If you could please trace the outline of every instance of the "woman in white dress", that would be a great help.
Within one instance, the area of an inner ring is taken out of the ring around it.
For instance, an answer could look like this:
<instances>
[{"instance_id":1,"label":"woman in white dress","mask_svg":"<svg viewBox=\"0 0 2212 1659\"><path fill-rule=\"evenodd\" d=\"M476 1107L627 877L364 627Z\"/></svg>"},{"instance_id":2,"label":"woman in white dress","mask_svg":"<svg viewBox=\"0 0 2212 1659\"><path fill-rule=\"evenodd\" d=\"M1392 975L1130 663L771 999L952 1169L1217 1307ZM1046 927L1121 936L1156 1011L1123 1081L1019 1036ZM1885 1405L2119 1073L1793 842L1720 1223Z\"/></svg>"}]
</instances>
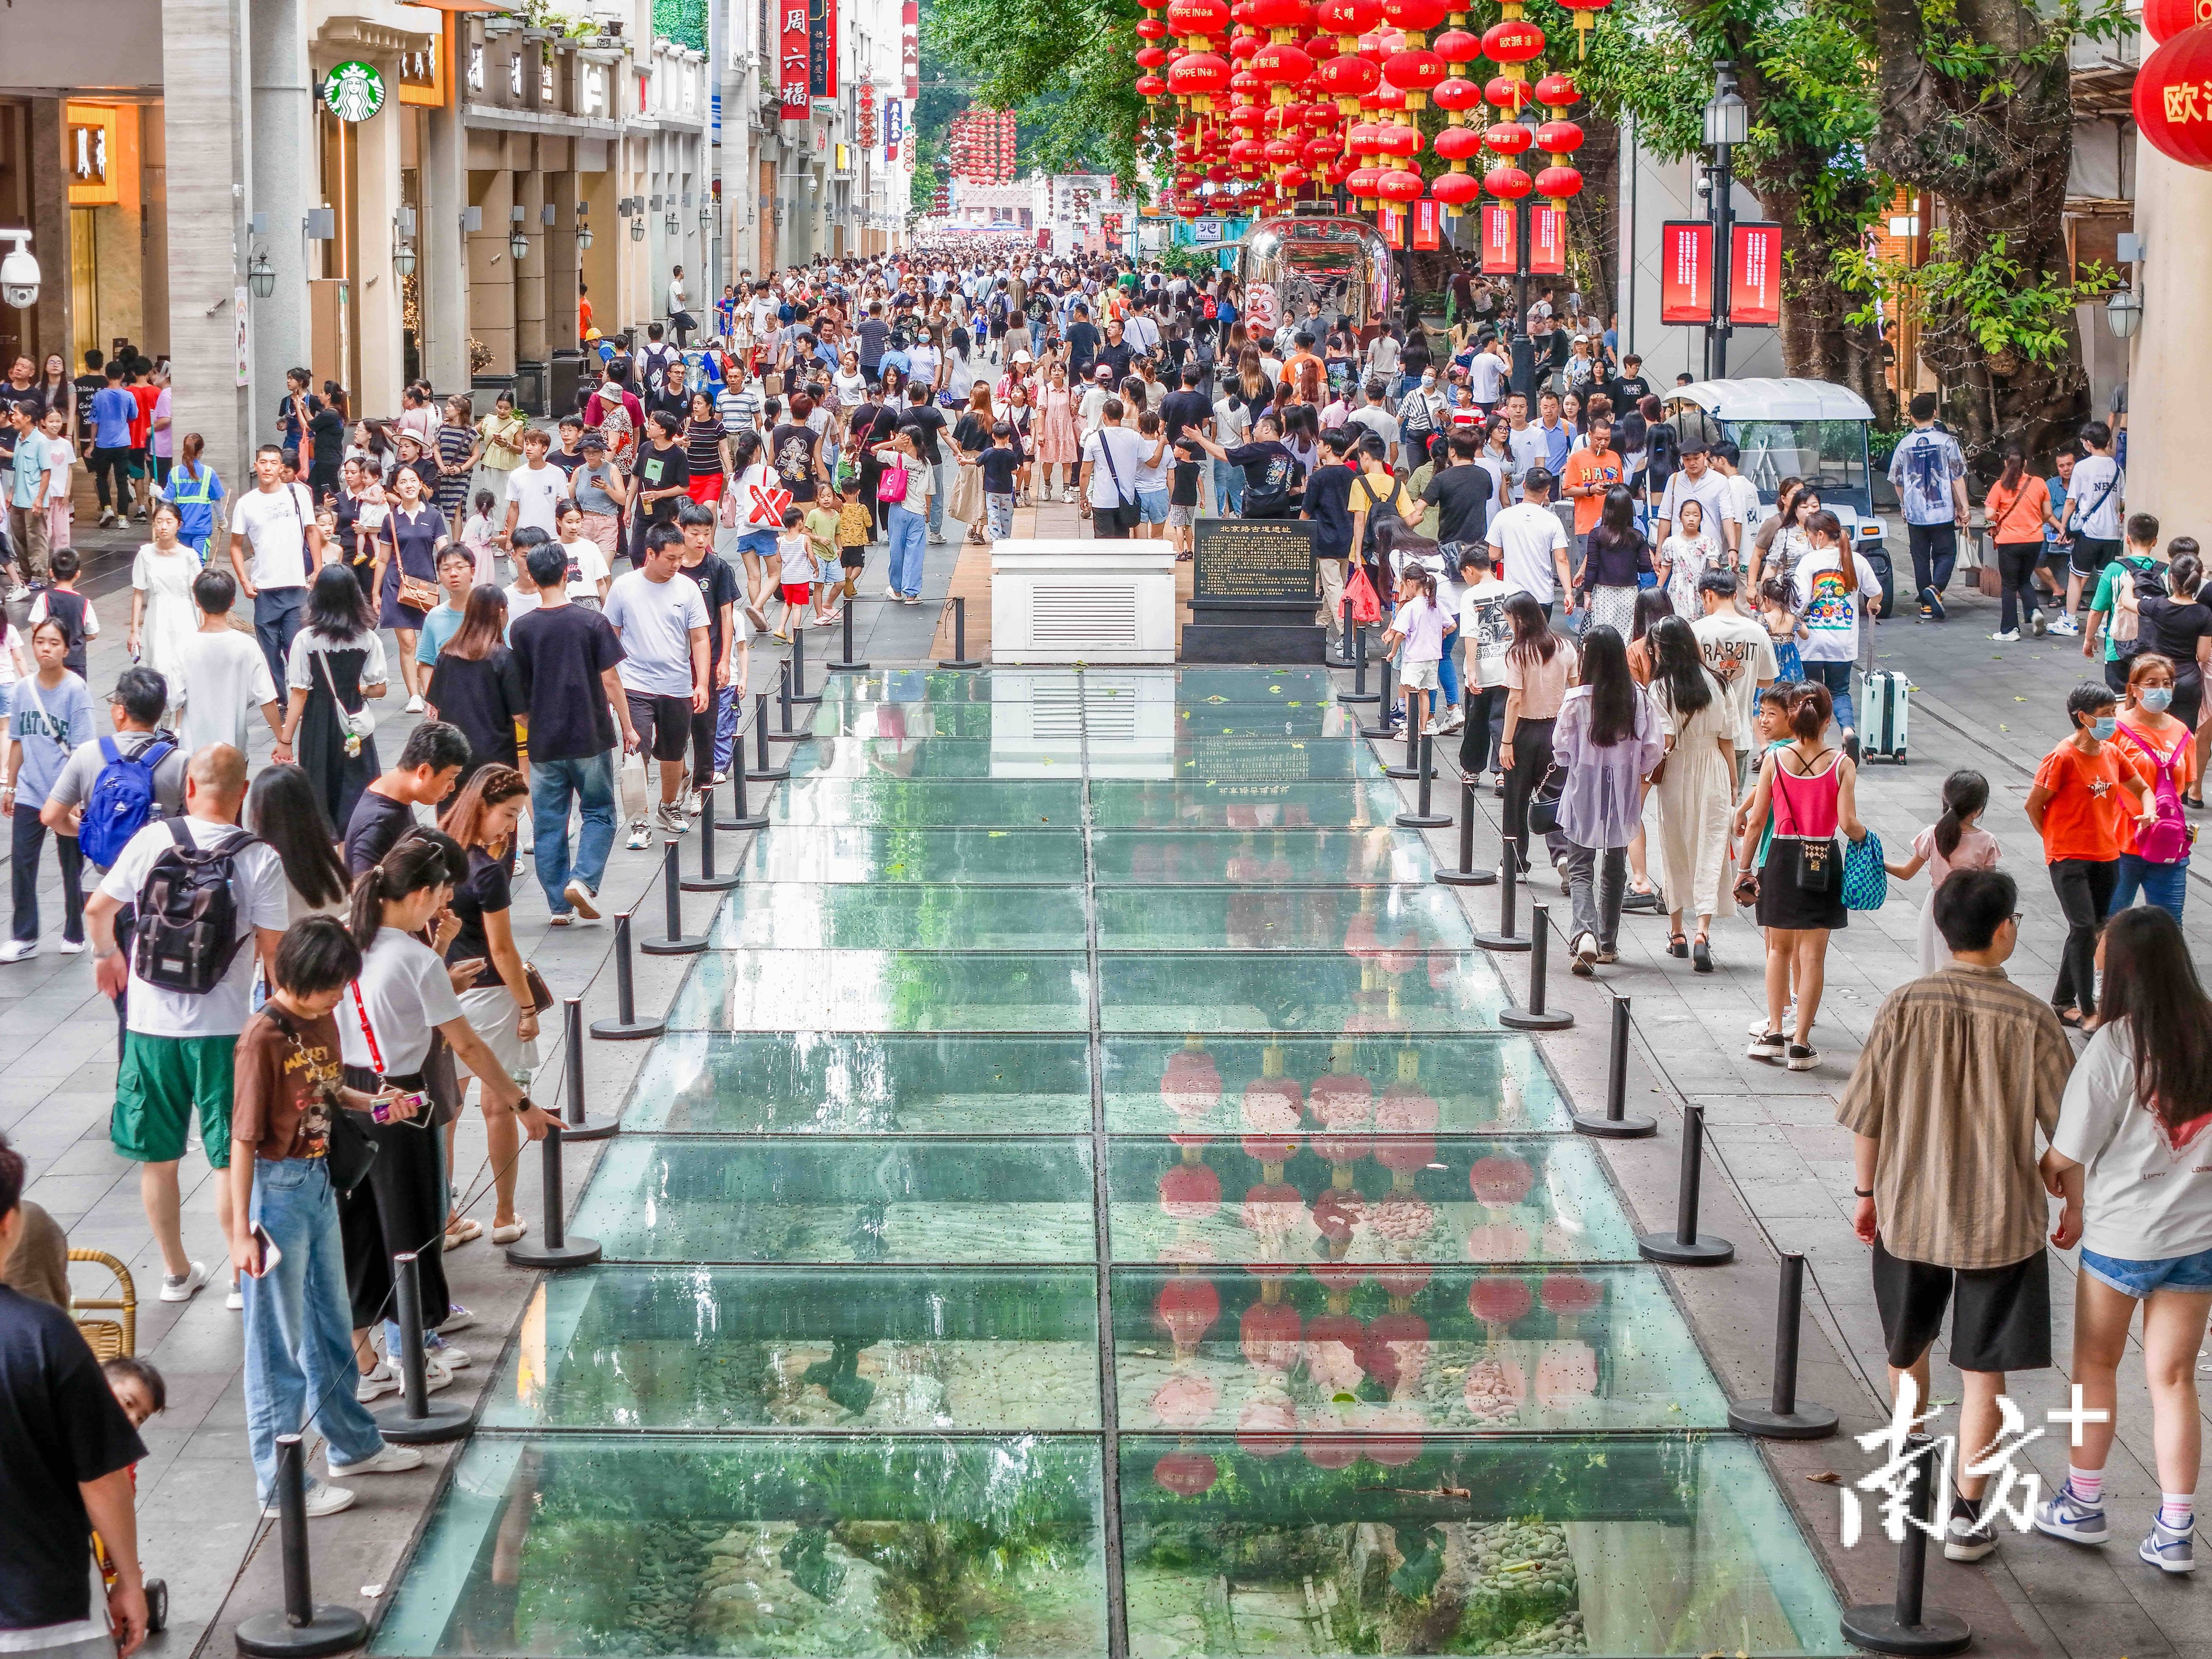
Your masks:
<instances>
[{"instance_id":1,"label":"woman in white dress","mask_svg":"<svg viewBox=\"0 0 2212 1659\"><path fill-rule=\"evenodd\" d=\"M1689 623L1679 617L1664 617L1653 623L1648 635L1652 668L1649 688L1661 716L1668 744L1654 793L1659 811L1658 845L1662 897L1670 916L1669 954L1691 957L1696 972L1712 972L1709 939L1712 920L1733 913L1734 870L1729 854L1734 805L1734 720L1725 689L1704 662L1699 643ZM1682 919L1690 911L1698 916L1694 940L1685 939Z\"/></svg>"},{"instance_id":2,"label":"woman in white dress","mask_svg":"<svg viewBox=\"0 0 2212 1659\"><path fill-rule=\"evenodd\" d=\"M200 615L191 594L191 583L203 569L198 556L179 538L181 515L173 504L157 501L151 519L152 541L141 546L134 562L131 579L132 601L127 645L138 663L163 675L173 689L179 686L185 650L199 625Z\"/></svg>"}]
</instances>

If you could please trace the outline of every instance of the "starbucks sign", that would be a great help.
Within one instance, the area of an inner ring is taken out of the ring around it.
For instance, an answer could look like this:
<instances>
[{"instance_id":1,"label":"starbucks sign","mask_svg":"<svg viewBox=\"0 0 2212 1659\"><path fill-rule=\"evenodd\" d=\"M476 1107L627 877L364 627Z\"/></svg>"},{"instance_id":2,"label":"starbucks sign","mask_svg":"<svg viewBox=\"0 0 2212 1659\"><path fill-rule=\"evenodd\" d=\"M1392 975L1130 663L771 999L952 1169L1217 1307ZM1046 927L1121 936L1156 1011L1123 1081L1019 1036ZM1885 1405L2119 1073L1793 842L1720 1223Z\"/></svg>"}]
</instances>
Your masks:
<instances>
[{"instance_id":1,"label":"starbucks sign","mask_svg":"<svg viewBox=\"0 0 2212 1659\"><path fill-rule=\"evenodd\" d=\"M385 104L386 88L383 77L373 65L358 60L342 63L329 71L322 83L321 94L324 103L340 120L356 124L375 115Z\"/></svg>"}]
</instances>

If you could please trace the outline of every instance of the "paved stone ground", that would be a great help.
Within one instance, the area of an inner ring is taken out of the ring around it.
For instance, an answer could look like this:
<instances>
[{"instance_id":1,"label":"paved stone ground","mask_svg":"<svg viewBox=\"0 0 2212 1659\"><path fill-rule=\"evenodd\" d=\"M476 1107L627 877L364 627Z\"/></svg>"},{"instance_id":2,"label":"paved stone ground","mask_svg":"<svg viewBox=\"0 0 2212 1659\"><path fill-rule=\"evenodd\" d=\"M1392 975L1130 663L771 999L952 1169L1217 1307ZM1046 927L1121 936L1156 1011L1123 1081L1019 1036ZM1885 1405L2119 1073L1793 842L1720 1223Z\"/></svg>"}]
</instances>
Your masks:
<instances>
[{"instance_id":1,"label":"paved stone ground","mask_svg":"<svg viewBox=\"0 0 2212 1659\"><path fill-rule=\"evenodd\" d=\"M1559 975L1554 994L1582 1020L1578 1032L1545 1039L1562 1074L1585 1103L1601 1101L1603 994L1632 997L1637 1039L1631 1102L1662 1117L1661 1139L1609 1149L1616 1172L1648 1226L1668 1224L1679 1104L1703 1104L1711 1127L1707 1224L1738 1240L1741 1267L1676 1276L1679 1292L1733 1390L1763 1392L1774 1248L1803 1251L1811 1267L1810 1314L1826 1341L1808 1340L1805 1394L1838 1407L1854 1430L1881 1421L1881 1350L1863 1251L1849 1233L1849 1137L1833 1124L1834 1104L1881 995L1911 973L1923 877L1835 939L1817 1038L1825 1063L1800 1075L1743 1058L1746 1024L1763 1001L1758 933L1744 917L1717 924L1717 973L1705 977L1665 955L1663 922L1638 919L1624 931L1622 961L1595 991ZM142 1294L138 1347L168 1374L171 1408L150 1427L140 1485L142 1545L149 1571L172 1584L172 1628L149 1651L183 1656L205 1640L227 1651L230 1623L280 1601L274 1548L255 1546L235 1320L214 1291L181 1309L151 1300L160 1275L131 1168L108 1149L106 1122L114 1081L112 1012L93 990L89 960L52 951L0 971L0 1125L32 1161L32 1190L80 1243L111 1250L130 1263ZM1911 765L1863 771L1861 815L1893 848L1934 818L1941 779L1956 765L1979 767L1993 786L1988 817L2027 901L2016 976L2041 991L2051 981L2060 935L2021 806L2037 757L2063 732L2063 696L2092 667L2063 641L1990 644L1996 604L1966 594L1945 625L1883 624L1878 655L1916 684ZM2096 1553L2016 1536L1979 1568L1931 1567L1929 1600L1975 1616L1988 1650L2142 1658L2212 1651L2212 1604L2188 1580L2166 1581L2131 1558L2156 1491L2139 1359L2124 1372L2120 1439L2110 1473L2118 1541ZM356 1510L314 1528L320 1595L365 1606L394 1570L439 1480L441 1454L421 1474L363 1482ZM1808 1479L1831 1468L1855 1479L1869 1460L1843 1440L1772 1452L1773 1465L1852 1595L1881 1595L1889 1580L1886 1543L1835 1552L1833 1497ZM591 1016L611 1001L605 928L550 932L534 883L518 896L517 940L562 994L586 994ZM462 1344L480 1357L455 1392L478 1388L529 1287L486 1244L457 1252L450 1269L457 1293L483 1316ZM94 531L78 536L107 632L90 658L95 690L122 668L129 562L139 536ZM938 608L893 609L870 602L858 611L860 650L879 665L929 654ZM2057 1369L2014 1383L2032 1423L2064 1400L2073 1266L2060 1262ZM619 1101L645 1045L587 1044L585 1078L593 1104ZM617 849L606 896L658 913L658 859ZM187 1242L211 1266L221 1256L203 1163L185 1163ZM639 958L640 1003L657 1007L673 992L684 963ZM924 591L933 603L945 592L959 547L930 548ZM465 1178L484 1161L480 1120L463 1119L456 1168ZM2024 1459L2051 1483L2063 1472L2063 1442L2046 1437ZM518 1203L535 1224L539 1204L537 1163L526 1157ZM572 1147L564 1181L572 1197L589 1173L592 1148ZM1482 793L1478 847L1495 847L1495 800ZM52 935L59 899L50 862L41 896ZM396 746L409 720L386 712L379 738ZM772 684L773 662L755 653L753 684ZM1938 1400L1956 1400L1956 1378L1938 1366ZM1466 899L1486 921L1495 897L1480 890ZM1431 837L1443 861L1456 856L1450 831ZM1502 964L1518 985L1525 957ZM1555 888L1534 892L1565 915Z\"/></svg>"}]
</instances>

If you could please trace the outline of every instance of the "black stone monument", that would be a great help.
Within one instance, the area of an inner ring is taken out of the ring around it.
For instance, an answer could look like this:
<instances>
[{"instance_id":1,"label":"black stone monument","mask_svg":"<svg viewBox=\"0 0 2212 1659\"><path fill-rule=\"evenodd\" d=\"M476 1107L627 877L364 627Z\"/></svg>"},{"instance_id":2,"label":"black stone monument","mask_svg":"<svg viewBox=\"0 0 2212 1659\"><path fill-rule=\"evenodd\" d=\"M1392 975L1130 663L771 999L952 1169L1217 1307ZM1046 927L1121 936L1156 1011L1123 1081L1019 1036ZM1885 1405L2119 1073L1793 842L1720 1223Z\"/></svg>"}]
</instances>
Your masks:
<instances>
[{"instance_id":1,"label":"black stone monument","mask_svg":"<svg viewBox=\"0 0 2212 1659\"><path fill-rule=\"evenodd\" d=\"M1183 628L1178 659L1188 663L1317 664L1323 660L1325 633L1314 621L1317 604L1313 546L1314 524L1291 520L1204 519L1196 523L1191 623Z\"/></svg>"}]
</instances>

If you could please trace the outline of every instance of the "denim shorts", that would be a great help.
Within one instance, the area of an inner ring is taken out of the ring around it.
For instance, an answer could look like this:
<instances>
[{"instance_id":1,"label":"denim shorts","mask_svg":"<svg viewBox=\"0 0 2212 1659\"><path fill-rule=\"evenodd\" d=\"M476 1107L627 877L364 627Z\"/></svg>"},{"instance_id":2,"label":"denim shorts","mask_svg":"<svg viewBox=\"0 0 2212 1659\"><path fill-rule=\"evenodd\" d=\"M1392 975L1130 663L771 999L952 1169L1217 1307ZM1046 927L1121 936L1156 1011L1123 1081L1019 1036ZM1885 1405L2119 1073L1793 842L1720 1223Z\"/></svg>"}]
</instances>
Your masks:
<instances>
[{"instance_id":1,"label":"denim shorts","mask_svg":"<svg viewBox=\"0 0 2212 1659\"><path fill-rule=\"evenodd\" d=\"M1169 508L1169 492L1164 489L1155 491L1139 489L1136 495L1141 515L1141 521L1146 524L1160 524L1167 521Z\"/></svg>"},{"instance_id":2,"label":"denim shorts","mask_svg":"<svg viewBox=\"0 0 2212 1659\"><path fill-rule=\"evenodd\" d=\"M2132 1260L2105 1256L2084 1249L2079 1253L2081 1269L2124 1294L2140 1300L2160 1290L2194 1292L2212 1291L2212 1249L2163 1259Z\"/></svg>"}]
</instances>

